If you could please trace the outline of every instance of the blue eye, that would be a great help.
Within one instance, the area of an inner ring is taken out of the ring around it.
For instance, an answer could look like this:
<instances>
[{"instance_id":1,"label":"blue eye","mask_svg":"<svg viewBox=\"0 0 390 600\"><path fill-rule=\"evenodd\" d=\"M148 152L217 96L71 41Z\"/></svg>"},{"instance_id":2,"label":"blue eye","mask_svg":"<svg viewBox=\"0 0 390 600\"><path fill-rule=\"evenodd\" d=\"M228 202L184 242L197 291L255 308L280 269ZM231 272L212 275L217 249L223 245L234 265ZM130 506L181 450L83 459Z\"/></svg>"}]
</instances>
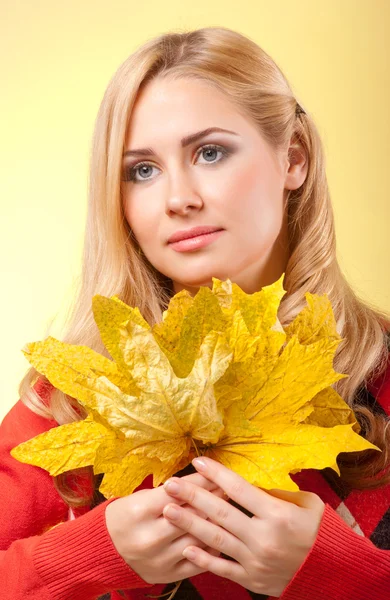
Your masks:
<instances>
[{"instance_id":1,"label":"blue eye","mask_svg":"<svg viewBox=\"0 0 390 600\"><path fill-rule=\"evenodd\" d=\"M124 181L131 181L135 183L142 183L151 180L151 177L147 177L148 173L148 169L152 169L156 167L150 163L146 162L141 162L132 167L125 167L124 172ZM222 146L208 144L210 145L205 145L199 148L197 152L196 157L203 153L207 152L213 154L214 152L218 153L219 151L223 157L216 161L212 161L206 160L206 162L200 164L213 164L218 163L222 161L233 152L233 151ZM137 171L147 176L140 179L136 178Z\"/></svg>"}]
</instances>

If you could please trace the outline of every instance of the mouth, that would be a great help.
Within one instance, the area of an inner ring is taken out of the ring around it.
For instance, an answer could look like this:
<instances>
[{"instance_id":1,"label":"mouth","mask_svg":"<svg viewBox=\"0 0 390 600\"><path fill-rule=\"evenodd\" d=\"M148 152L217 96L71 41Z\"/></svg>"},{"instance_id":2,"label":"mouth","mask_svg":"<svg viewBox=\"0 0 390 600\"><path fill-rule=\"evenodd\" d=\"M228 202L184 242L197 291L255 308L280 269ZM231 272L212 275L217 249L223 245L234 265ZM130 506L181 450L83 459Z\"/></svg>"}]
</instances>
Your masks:
<instances>
[{"instance_id":1,"label":"mouth","mask_svg":"<svg viewBox=\"0 0 390 600\"><path fill-rule=\"evenodd\" d=\"M182 239L175 242L170 242L168 245L174 250L180 252L185 252L197 250L211 244L219 238L224 233L225 229L215 229L207 233L204 233Z\"/></svg>"},{"instance_id":2,"label":"mouth","mask_svg":"<svg viewBox=\"0 0 390 600\"><path fill-rule=\"evenodd\" d=\"M222 228L215 226L198 226L185 230L181 230L177 231L170 236L167 242L169 244L180 241L186 239L221 230Z\"/></svg>"}]
</instances>

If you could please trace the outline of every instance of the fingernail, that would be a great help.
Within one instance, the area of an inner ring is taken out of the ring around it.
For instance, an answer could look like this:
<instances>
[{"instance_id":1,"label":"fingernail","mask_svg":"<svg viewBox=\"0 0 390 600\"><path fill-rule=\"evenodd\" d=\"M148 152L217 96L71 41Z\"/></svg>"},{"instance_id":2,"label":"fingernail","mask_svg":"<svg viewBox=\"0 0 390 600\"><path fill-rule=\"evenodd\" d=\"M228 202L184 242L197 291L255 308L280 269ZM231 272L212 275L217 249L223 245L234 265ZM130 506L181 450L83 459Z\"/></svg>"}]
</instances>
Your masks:
<instances>
[{"instance_id":1,"label":"fingernail","mask_svg":"<svg viewBox=\"0 0 390 600\"><path fill-rule=\"evenodd\" d=\"M205 461L201 458L198 457L193 459L192 463L198 471L206 471L207 469L207 465Z\"/></svg>"},{"instance_id":2,"label":"fingernail","mask_svg":"<svg viewBox=\"0 0 390 600\"><path fill-rule=\"evenodd\" d=\"M190 548L186 548L182 553L183 556L189 560L194 560L196 557L196 553Z\"/></svg>"},{"instance_id":3,"label":"fingernail","mask_svg":"<svg viewBox=\"0 0 390 600\"><path fill-rule=\"evenodd\" d=\"M169 505L171 506L166 507L163 512L164 516L165 516L173 520L178 519L180 515L180 510L175 506Z\"/></svg>"},{"instance_id":4,"label":"fingernail","mask_svg":"<svg viewBox=\"0 0 390 600\"><path fill-rule=\"evenodd\" d=\"M180 487L178 483L174 481L168 480L169 481L165 482L163 486L166 491L170 493L175 494L179 493L180 489Z\"/></svg>"}]
</instances>

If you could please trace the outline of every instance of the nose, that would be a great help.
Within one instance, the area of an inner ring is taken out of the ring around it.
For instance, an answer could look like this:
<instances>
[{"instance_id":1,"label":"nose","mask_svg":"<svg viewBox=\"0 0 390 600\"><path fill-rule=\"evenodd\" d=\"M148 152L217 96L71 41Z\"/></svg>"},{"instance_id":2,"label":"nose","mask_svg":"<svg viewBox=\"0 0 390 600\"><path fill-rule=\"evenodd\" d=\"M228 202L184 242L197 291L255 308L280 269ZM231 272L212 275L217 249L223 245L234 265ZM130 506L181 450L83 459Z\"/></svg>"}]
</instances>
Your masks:
<instances>
[{"instance_id":1,"label":"nose","mask_svg":"<svg viewBox=\"0 0 390 600\"><path fill-rule=\"evenodd\" d=\"M174 214L186 215L194 210L200 210L203 205L203 200L192 184L188 176L184 173L179 173L170 181L172 182L169 188L166 201L166 207L165 211L168 216L172 216Z\"/></svg>"}]
</instances>

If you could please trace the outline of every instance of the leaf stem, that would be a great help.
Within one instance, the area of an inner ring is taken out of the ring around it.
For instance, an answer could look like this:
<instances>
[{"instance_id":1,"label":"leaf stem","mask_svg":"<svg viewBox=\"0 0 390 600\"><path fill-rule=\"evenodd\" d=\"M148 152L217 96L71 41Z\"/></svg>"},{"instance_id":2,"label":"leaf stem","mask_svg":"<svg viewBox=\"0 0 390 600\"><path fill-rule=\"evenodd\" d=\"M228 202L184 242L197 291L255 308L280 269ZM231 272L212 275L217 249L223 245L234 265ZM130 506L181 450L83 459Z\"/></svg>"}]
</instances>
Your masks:
<instances>
[{"instance_id":1,"label":"leaf stem","mask_svg":"<svg viewBox=\"0 0 390 600\"><path fill-rule=\"evenodd\" d=\"M195 440L192 438L191 437L192 441L192 442L194 446L198 457L200 456L200 454L197 447Z\"/></svg>"}]
</instances>

